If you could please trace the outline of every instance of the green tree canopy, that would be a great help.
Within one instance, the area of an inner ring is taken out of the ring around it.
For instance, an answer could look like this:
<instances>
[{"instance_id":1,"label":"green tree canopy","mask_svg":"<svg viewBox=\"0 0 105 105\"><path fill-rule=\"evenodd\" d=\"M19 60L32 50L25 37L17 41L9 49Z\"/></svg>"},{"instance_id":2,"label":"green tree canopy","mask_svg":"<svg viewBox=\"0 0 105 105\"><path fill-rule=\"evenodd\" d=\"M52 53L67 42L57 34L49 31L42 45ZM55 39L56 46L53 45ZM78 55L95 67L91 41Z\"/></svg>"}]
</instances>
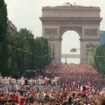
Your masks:
<instances>
[{"instance_id":1,"label":"green tree canopy","mask_svg":"<svg viewBox=\"0 0 105 105\"><path fill-rule=\"evenodd\" d=\"M101 46L96 49L95 60L95 66L99 72L104 73L105 73L105 45L103 45Z\"/></svg>"},{"instance_id":2,"label":"green tree canopy","mask_svg":"<svg viewBox=\"0 0 105 105\"><path fill-rule=\"evenodd\" d=\"M9 75L16 75L18 74L20 76L24 74L26 70L32 70L41 69L47 65L51 62L51 52L48 42L48 40L42 37L41 37L34 39L34 35L27 29L22 29L18 32L16 32L12 34L8 35L9 43L9 55L8 66L10 71L11 71Z\"/></svg>"},{"instance_id":3,"label":"green tree canopy","mask_svg":"<svg viewBox=\"0 0 105 105\"><path fill-rule=\"evenodd\" d=\"M7 50L8 52L7 47L8 46L7 39L7 10L4 0L0 0L0 72L4 75L6 75L7 71L8 73L7 65L8 57L7 59L8 55L8 54Z\"/></svg>"},{"instance_id":4,"label":"green tree canopy","mask_svg":"<svg viewBox=\"0 0 105 105\"><path fill-rule=\"evenodd\" d=\"M34 42L33 51L33 55L35 60L34 61L35 68L39 68L40 69L50 64L52 59L51 56L51 49L48 43L48 40L45 38L41 37L37 37Z\"/></svg>"},{"instance_id":5,"label":"green tree canopy","mask_svg":"<svg viewBox=\"0 0 105 105\"><path fill-rule=\"evenodd\" d=\"M13 75L18 72L19 75L22 75L27 68L31 68L28 66L32 64L30 64L32 58L30 57L30 53L32 53L31 50L31 44L34 39L34 38L33 34L28 30L26 29L22 29L18 32L16 32L8 35L9 43L9 58L8 62L9 70L12 72L9 74Z\"/></svg>"}]
</instances>

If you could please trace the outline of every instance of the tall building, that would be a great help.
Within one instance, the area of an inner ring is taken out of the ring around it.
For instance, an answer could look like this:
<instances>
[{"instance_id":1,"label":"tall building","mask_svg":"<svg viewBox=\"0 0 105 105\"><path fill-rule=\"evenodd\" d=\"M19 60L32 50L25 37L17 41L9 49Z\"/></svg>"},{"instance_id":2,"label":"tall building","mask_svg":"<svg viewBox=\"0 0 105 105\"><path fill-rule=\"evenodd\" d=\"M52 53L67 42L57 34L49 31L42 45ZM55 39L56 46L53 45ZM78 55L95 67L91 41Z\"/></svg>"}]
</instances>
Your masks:
<instances>
[{"instance_id":1,"label":"tall building","mask_svg":"<svg viewBox=\"0 0 105 105\"><path fill-rule=\"evenodd\" d=\"M17 31L17 29L15 25L9 20L7 22L8 26L7 27L7 32L8 32L12 33Z\"/></svg>"},{"instance_id":2,"label":"tall building","mask_svg":"<svg viewBox=\"0 0 105 105\"><path fill-rule=\"evenodd\" d=\"M100 31L100 45L104 45L105 43L105 31Z\"/></svg>"}]
</instances>

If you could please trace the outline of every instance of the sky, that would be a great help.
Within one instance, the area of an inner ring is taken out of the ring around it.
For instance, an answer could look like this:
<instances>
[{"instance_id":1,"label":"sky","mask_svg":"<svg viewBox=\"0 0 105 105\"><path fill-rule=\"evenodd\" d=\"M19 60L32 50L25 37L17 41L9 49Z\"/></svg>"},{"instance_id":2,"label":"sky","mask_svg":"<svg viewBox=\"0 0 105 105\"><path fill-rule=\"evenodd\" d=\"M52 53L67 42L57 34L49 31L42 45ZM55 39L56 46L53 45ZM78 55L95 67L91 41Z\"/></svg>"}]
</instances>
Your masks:
<instances>
[{"instance_id":1,"label":"sky","mask_svg":"<svg viewBox=\"0 0 105 105\"><path fill-rule=\"evenodd\" d=\"M8 16L9 20L11 20L15 26L16 26L18 30L21 28L26 28L30 30L31 30L35 37L40 36L42 36L42 25L40 20L39 17L41 17L42 13L41 9L43 8L41 7L48 6L54 6L63 5L68 2L72 4L74 4L74 3L78 5L89 6L99 6L101 10L101 16L103 19L101 23L100 28L101 30L105 30L105 0L5 0L5 1L7 5L8 12ZM65 40L62 45L63 49L62 53L69 53L70 51L70 47L71 49L73 47L73 41L77 43L75 44L74 45L78 45L76 46L78 49L80 43L78 39L79 39L79 35L75 32L67 32L65 33L64 34L63 39L65 39ZM75 34L75 37L77 38L72 37L68 38L68 34ZM68 46L67 44L67 40L71 41L72 44ZM76 40L71 40L74 38ZM66 47L68 48L64 49L66 45Z\"/></svg>"}]
</instances>

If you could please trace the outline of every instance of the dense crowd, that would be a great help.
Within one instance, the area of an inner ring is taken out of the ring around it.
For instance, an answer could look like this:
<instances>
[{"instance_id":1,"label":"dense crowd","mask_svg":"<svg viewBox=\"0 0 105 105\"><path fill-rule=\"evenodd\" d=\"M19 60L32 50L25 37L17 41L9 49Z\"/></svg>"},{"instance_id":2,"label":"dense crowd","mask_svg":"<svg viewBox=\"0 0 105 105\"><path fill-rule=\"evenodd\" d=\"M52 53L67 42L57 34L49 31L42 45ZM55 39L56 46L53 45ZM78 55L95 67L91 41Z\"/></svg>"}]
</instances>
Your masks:
<instances>
[{"instance_id":1,"label":"dense crowd","mask_svg":"<svg viewBox=\"0 0 105 105\"><path fill-rule=\"evenodd\" d=\"M57 76L62 78L62 82L65 82L69 84L70 82L75 81L79 81L83 82L87 81L91 81L91 84L94 85L95 88L99 88L98 89L103 87L104 85L105 87L105 81L104 83L105 79L105 75L101 74L98 73L92 66L88 65L83 65L69 64L71 65L66 64L63 64L59 65L51 65L48 67L46 69L47 72L45 73L51 77Z\"/></svg>"},{"instance_id":2,"label":"dense crowd","mask_svg":"<svg viewBox=\"0 0 105 105\"><path fill-rule=\"evenodd\" d=\"M46 76L40 76L32 78L28 78L22 77L18 79L17 79L10 77L0 77L0 105L105 105L105 76L101 74L94 72L89 73L71 72L70 67L71 69L73 65L69 66L63 65L66 69L64 70L64 69L61 65L59 67L55 66L50 67L53 68L57 68L52 72L49 67L48 69L49 69L51 74L46 73ZM62 67L63 69L63 72L60 71L62 71L60 68ZM102 90L102 87L104 91L100 91ZM55 70L58 69L60 69L60 70ZM59 71L61 72L60 73L59 75Z\"/></svg>"}]
</instances>

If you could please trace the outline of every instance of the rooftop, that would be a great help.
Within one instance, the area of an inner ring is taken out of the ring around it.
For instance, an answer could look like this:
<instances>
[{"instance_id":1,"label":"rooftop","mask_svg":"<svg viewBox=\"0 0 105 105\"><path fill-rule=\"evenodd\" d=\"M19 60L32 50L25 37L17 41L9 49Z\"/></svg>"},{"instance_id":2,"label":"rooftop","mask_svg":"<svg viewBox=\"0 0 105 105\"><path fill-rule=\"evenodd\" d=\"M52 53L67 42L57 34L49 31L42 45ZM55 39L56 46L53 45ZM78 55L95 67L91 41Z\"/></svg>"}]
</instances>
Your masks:
<instances>
[{"instance_id":1,"label":"rooftop","mask_svg":"<svg viewBox=\"0 0 105 105\"><path fill-rule=\"evenodd\" d=\"M47 6L42 8L42 10L60 10L64 9L62 10L66 9L65 10L70 9L74 10L73 9L86 10L91 10L89 9L94 10L99 10L100 12L100 8L99 7L91 6L86 6L78 5L74 4L76 3L72 4L68 2L64 4L59 6Z\"/></svg>"}]
</instances>

